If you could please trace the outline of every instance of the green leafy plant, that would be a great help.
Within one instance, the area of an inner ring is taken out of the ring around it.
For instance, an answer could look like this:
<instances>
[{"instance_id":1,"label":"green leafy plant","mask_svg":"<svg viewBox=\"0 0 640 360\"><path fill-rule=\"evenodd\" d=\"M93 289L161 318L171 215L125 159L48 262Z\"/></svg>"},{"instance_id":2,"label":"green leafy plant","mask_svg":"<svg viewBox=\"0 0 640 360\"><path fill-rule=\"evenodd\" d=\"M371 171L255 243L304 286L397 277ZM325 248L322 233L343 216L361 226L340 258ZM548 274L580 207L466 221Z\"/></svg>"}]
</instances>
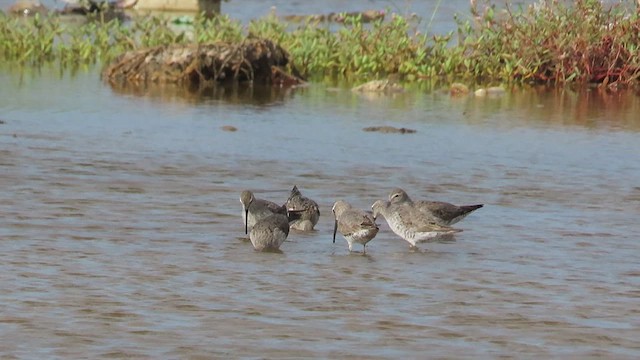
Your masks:
<instances>
[{"instance_id":1,"label":"green leafy plant","mask_svg":"<svg viewBox=\"0 0 640 360\"><path fill-rule=\"evenodd\" d=\"M39 66L47 62L57 62L66 67L108 62L125 51L147 47L224 41L238 42L255 37L270 39L288 50L292 64L306 77L317 80L364 81L393 75L403 81L490 83L597 84L620 87L638 85L640 77L640 13L620 4L606 7L598 0L578 0L571 3L552 0L515 8L509 4L500 9L489 1L479 4L474 0L465 19L456 18L458 30L447 34L426 35L420 32L414 19L393 14L366 24L360 16L339 15L342 24L331 24L310 18L301 24L294 25L271 15L244 24L225 15L209 18L198 16L178 27L165 17L141 17L128 22L92 20L80 25L69 24L56 15L13 18L0 13L0 59L28 66Z\"/></svg>"}]
</instances>

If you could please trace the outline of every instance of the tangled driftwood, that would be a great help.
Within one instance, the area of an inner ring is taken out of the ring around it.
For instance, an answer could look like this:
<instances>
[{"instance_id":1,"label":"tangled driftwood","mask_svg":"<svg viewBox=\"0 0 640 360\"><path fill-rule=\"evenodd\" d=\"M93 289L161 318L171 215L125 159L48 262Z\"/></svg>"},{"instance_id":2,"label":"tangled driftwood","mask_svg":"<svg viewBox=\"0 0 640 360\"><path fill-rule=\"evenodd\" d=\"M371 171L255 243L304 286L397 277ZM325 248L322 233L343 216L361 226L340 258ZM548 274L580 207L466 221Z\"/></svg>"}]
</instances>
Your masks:
<instances>
[{"instance_id":1,"label":"tangled driftwood","mask_svg":"<svg viewBox=\"0 0 640 360\"><path fill-rule=\"evenodd\" d=\"M236 81L240 82L249 81L265 84L294 85L302 82L295 69L291 69L295 75L288 74L286 70L289 63L288 53L283 49L269 40L261 39L250 39L237 44L225 43L162 46L146 49L127 52L117 58L102 71L103 79L112 82L128 82L139 83L143 82L172 83L194 86L207 86L215 83Z\"/></svg>"}]
</instances>

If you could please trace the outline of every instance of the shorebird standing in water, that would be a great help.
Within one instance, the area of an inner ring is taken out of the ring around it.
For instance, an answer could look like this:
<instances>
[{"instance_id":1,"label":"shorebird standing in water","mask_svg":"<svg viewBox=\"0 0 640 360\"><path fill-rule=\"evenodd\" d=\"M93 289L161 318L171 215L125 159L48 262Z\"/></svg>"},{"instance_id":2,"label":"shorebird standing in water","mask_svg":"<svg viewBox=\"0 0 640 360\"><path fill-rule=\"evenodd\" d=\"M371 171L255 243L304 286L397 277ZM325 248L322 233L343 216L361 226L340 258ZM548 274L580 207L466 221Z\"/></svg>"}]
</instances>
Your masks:
<instances>
[{"instance_id":1,"label":"shorebird standing in water","mask_svg":"<svg viewBox=\"0 0 640 360\"><path fill-rule=\"evenodd\" d=\"M372 215L362 210L353 208L350 204L342 200L340 200L334 203L332 210L335 217L333 236L333 243L335 243L336 233L338 230L347 241L350 253L353 249L353 244L358 243L363 245L363 254L366 254L366 244L375 237L379 229Z\"/></svg>"},{"instance_id":2,"label":"shorebird standing in water","mask_svg":"<svg viewBox=\"0 0 640 360\"><path fill-rule=\"evenodd\" d=\"M294 186L286 203L286 209L290 211L301 211L300 219L296 220L291 223L291 228L303 231L309 231L313 230L319 219L320 215L319 206L315 201L303 196L296 186Z\"/></svg>"},{"instance_id":3,"label":"shorebird standing in water","mask_svg":"<svg viewBox=\"0 0 640 360\"><path fill-rule=\"evenodd\" d=\"M245 228L245 234L248 234L249 228L253 228L257 222L273 214L280 214L286 217L287 213L287 208L283 205L278 205L270 201L256 198L252 192L248 190L241 191L240 200L243 208L242 215Z\"/></svg>"},{"instance_id":4,"label":"shorebird standing in water","mask_svg":"<svg viewBox=\"0 0 640 360\"><path fill-rule=\"evenodd\" d=\"M446 235L451 235L462 230L455 229L447 226L443 226L438 224L419 210L411 203L393 203L388 201L378 200L372 205L373 215L375 219L379 214L384 217L392 231L403 239L407 241L412 249L416 248L417 243L434 239Z\"/></svg>"},{"instance_id":5,"label":"shorebird standing in water","mask_svg":"<svg viewBox=\"0 0 640 360\"><path fill-rule=\"evenodd\" d=\"M260 251L278 251L279 248L288 236L290 228L289 226L289 222L299 217L300 213L295 212L287 213L287 215L276 213L270 215L260 220L253 226L249 236L251 242L255 250Z\"/></svg>"},{"instance_id":6,"label":"shorebird standing in water","mask_svg":"<svg viewBox=\"0 0 640 360\"><path fill-rule=\"evenodd\" d=\"M389 201L393 204L400 204L407 203L412 204L418 210L423 213L439 225L448 226L455 224L466 217L472 212L484 206L483 204L458 206L446 202L436 201L412 201L405 191L399 188L394 188L389 195Z\"/></svg>"}]
</instances>

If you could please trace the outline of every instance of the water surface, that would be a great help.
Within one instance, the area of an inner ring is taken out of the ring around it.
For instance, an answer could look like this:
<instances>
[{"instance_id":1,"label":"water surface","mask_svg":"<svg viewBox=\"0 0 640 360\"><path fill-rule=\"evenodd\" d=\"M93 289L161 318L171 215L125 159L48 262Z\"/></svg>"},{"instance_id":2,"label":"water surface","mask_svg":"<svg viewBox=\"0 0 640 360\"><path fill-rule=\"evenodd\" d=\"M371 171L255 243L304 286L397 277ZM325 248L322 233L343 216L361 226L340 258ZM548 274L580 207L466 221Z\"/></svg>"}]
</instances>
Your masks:
<instances>
[{"instance_id":1,"label":"water surface","mask_svg":"<svg viewBox=\"0 0 640 360\"><path fill-rule=\"evenodd\" d=\"M638 95L580 91L515 90L497 98L449 97L445 91L413 91L392 96L366 96L318 85L295 89L244 87L212 90L200 95L172 88L112 89L98 81L97 69L62 75L55 68L23 72L6 65L0 70L0 286L0 339L0 358L297 358L301 357L356 358L640 357L639 276L637 218L640 213L640 117L640 101ZM382 230L368 247L367 256L349 254L342 238L332 244L331 204L341 198L365 209L399 185L415 198L487 204L457 226L465 230L452 242L421 245L423 252L413 252L382 223ZM281 254L257 254L244 238L238 198L241 189L252 189L259 196L283 203L293 184L320 203L322 215L315 234L292 233ZM223 11L244 20L267 14L275 4L278 15L385 8L391 2L395 11L415 12L428 19L436 2L369 1L277 2L233 1L223 4ZM467 1L441 4L431 29L440 33L453 30L452 13L466 11ZM362 127L386 125L416 129L417 134L399 135L362 132ZM224 125L236 126L237 132L222 131Z\"/></svg>"},{"instance_id":2,"label":"water surface","mask_svg":"<svg viewBox=\"0 0 640 360\"><path fill-rule=\"evenodd\" d=\"M256 88L220 89L198 97L168 88L129 91L112 89L101 83L95 69L72 76L47 70L19 75L5 68L0 74L0 250L1 358L112 358L311 357L352 358L600 357L633 358L640 356L640 279L637 217L640 213L639 100L637 95L514 90L498 98L452 98L440 91L368 97L318 85L293 90ZM487 205L457 225L464 230L453 242L425 244L415 253L382 222L382 232L368 245L367 256L349 253L342 237L332 244L331 203L340 198L366 209L398 185L415 198L444 200L456 203L483 203ZM238 198L241 189L252 189L261 197L283 203L293 184L320 203L322 216L313 234L292 233L281 254L257 254L244 238ZM402 135L362 132L372 124L414 128L418 133ZM224 124L238 128L236 132L222 131Z\"/></svg>"}]
</instances>

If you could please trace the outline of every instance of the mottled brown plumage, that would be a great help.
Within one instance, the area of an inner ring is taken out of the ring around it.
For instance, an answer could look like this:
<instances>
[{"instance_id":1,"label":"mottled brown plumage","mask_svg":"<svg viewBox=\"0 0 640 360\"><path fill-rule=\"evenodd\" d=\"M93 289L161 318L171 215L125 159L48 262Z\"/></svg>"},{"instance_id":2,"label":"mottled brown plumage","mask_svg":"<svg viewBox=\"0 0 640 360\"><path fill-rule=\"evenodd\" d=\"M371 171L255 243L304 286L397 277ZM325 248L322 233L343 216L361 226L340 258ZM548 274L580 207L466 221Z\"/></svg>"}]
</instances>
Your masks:
<instances>
[{"instance_id":1,"label":"mottled brown plumage","mask_svg":"<svg viewBox=\"0 0 640 360\"><path fill-rule=\"evenodd\" d=\"M294 186L286 203L286 208L291 211L300 211L300 219L294 221L290 224L293 229L304 231L309 231L313 230L319 219L320 215L319 206L315 201L303 196L296 186Z\"/></svg>"},{"instance_id":2,"label":"mottled brown plumage","mask_svg":"<svg viewBox=\"0 0 640 360\"><path fill-rule=\"evenodd\" d=\"M484 206L483 204L458 206L450 203L438 201L412 201L411 199L405 191L399 188L394 188L389 195L389 201L392 203L408 203L413 204L414 207L440 225L449 226L454 224L463 219L472 212Z\"/></svg>"},{"instance_id":3,"label":"mottled brown plumage","mask_svg":"<svg viewBox=\"0 0 640 360\"><path fill-rule=\"evenodd\" d=\"M247 234L249 229L254 227L257 222L273 214L280 214L286 217L287 211L286 207L283 205L278 205L270 201L256 198L252 192L248 190L243 190L240 196L240 201L243 208L242 215L245 228L245 234Z\"/></svg>"},{"instance_id":4,"label":"mottled brown plumage","mask_svg":"<svg viewBox=\"0 0 640 360\"><path fill-rule=\"evenodd\" d=\"M287 216L280 214L272 214L260 220L253 226L249 236L254 249L258 251L276 251L286 239L289 233L289 224Z\"/></svg>"},{"instance_id":5,"label":"mottled brown plumage","mask_svg":"<svg viewBox=\"0 0 640 360\"><path fill-rule=\"evenodd\" d=\"M413 204L408 202L397 202L393 203L388 201L378 200L372 205L373 215L376 219L379 214L383 216L393 232L405 240L410 243L411 247L416 247L416 243L427 241L445 235L451 235L462 230L440 225L413 206Z\"/></svg>"},{"instance_id":6,"label":"mottled brown plumage","mask_svg":"<svg viewBox=\"0 0 640 360\"><path fill-rule=\"evenodd\" d=\"M349 251L353 251L353 244L358 243L363 245L363 253L366 253L366 244L375 237L378 232L379 228L375 221L374 217L370 214L362 210L353 208L350 204L342 200L340 200L334 203L332 210L334 214L335 218L333 237L334 244L337 230L341 233L348 243Z\"/></svg>"}]
</instances>

